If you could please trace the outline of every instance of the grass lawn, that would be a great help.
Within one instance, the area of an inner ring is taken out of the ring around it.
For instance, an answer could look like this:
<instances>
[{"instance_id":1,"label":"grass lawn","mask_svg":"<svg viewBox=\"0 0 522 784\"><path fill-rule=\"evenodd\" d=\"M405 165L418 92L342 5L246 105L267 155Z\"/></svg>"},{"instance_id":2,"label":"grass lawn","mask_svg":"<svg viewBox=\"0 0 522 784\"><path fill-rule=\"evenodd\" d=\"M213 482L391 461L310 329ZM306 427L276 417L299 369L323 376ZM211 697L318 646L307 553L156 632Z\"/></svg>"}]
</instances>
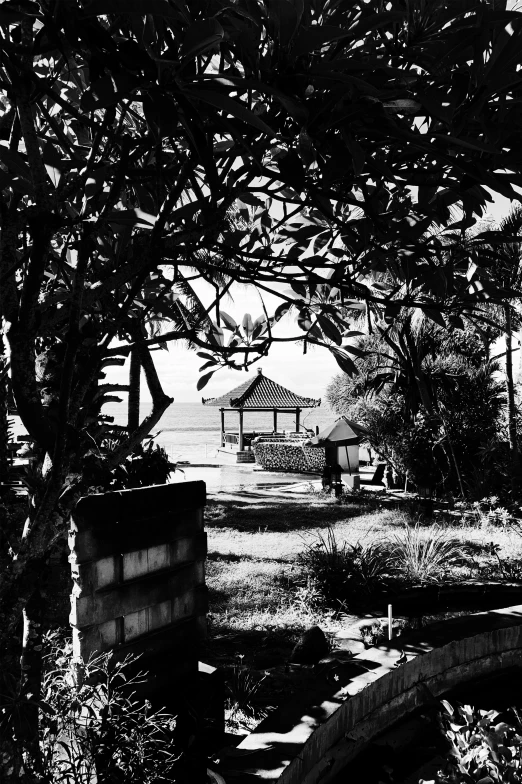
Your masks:
<instances>
[{"instance_id":1,"label":"grass lawn","mask_svg":"<svg viewBox=\"0 0 522 784\"><path fill-rule=\"evenodd\" d=\"M207 662L224 667L230 672L234 664L241 664L260 674L269 673L270 689L264 683L265 701L277 701L277 693L285 690L285 664L298 637L305 629L317 624L332 638L340 632L349 638L349 629L361 616L313 608L306 590L297 590L295 578L303 577L296 555L331 525L338 542L365 543L392 537L414 520L406 509L387 507L376 498L370 502L361 499L339 505L334 498L311 494L297 496L257 492L218 496L210 497L205 515L208 538L207 582L209 590L210 614L209 638L203 655ZM500 526L451 526L450 535L464 544L472 545L475 553L485 552L491 541L499 546L500 557L522 557L522 537ZM254 718L249 723L244 716L243 726L255 724Z\"/></svg>"}]
</instances>

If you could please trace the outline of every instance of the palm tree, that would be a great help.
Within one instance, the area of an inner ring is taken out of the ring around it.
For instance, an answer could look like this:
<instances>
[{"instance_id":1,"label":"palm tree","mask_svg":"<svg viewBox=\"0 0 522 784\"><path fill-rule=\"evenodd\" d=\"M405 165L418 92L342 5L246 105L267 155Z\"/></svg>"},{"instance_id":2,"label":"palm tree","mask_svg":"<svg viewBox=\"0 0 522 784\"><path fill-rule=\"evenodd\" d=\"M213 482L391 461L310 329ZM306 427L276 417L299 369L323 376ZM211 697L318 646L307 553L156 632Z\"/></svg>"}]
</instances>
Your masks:
<instances>
[{"instance_id":1,"label":"palm tree","mask_svg":"<svg viewBox=\"0 0 522 784\"><path fill-rule=\"evenodd\" d=\"M10 432L8 416L8 364L2 337L0 334L0 480L6 481L10 462L9 457L9 448Z\"/></svg>"},{"instance_id":2,"label":"palm tree","mask_svg":"<svg viewBox=\"0 0 522 784\"><path fill-rule=\"evenodd\" d=\"M515 304L522 296L522 205L516 204L511 209L507 217L502 220L497 229L501 236L501 243L491 247L489 252L492 260L491 269L495 282L507 291L502 306L503 323L506 345L506 366L505 364L509 446L512 471L512 489L514 494L518 494L520 483L520 458L516 417L515 388L513 374L513 332L519 320Z\"/></svg>"}]
</instances>

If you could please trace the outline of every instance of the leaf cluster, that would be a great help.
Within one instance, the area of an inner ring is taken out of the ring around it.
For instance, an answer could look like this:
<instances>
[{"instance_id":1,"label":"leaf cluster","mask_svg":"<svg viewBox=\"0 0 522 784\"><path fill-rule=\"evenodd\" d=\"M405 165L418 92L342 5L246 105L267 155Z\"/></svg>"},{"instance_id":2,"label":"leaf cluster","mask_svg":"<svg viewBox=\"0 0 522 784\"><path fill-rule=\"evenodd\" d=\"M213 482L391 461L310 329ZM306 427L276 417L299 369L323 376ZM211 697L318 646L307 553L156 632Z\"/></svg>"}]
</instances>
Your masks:
<instances>
[{"instance_id":1,"label":"leaf cluster","mask_svg":"<svg viewBox=\"0 0 522 784\"><path fill-rule=\"evenodd\" d=\"M333 607L360 605L369 599L373 598L392 583L395 571L388 543L381 541L365 544L358 542L354 544L338 541L332 528L328 528L326 535L318 534L314 541L308 544L298 557L298 562L306 576L306 587L318 590L323 601Z\"/></svg>"},{"instance_id":2,"label":"leaf cluster","mask_svg":"<svg viewBox=\"0 0 522 784\"><path fill-rule=\"evenodd\" d=\"M148 702L141 703L133 697L133 688L143 680L143 675L129 676L129 669L134 660L129 659L116 663L111 660L111 654L107 653L92 658L84 665L83 682L79 682L70 646L61 644L55 634L46 640L51 649L47 654L41 709L40 736L45 781L67 780L79 784L86 784L95 776L103 775L103 780L111 783L134 782L141 784L178 781L180 752L176 750L173 734L176 724L175 717L164 712L154 712Z\"/></svg>"},{"instance_id":3,"label":"leaf cluster","mask_svg":"<svg viewBox=\"0 0 522 784\"><path fill-rule=\"evenodd\" d=\"M99 448L89 450L84 456L82 462L82 476L83 484L92 492L104 492L150 486L167 483L171 473L177 469L176 465L171 462L166 451L152 439L139 445L122 462L113 467L107 458L114 450L118 448L118 444L112 444L110 439L103 439Z\"/></svg>"},{"instance_id":4,"label":"leaf cluster","mask_svg":"<svg viewBox=\"0 0 522 784\"><path fill-rule=\"evenodd\" d=\"M520 15L495 2L422 4L354 2L263 3L251 0L236 3L134 2L128 9L118 2L84 4L24 1L7 5L0 20L2 51L0 82L4 107L0 144L1 190L10 237L1 274L8 284L0 305L13 324L22 317L19 285L32 264L39 316L38 340L70 329L71 297L75 298L74 329L85 348L130 335L133 322L169 321L175 328L161 340L188 339L230 364L238 353L241 367L263 354L275 337L268 328L253 350L251 331L224 344L219 333L221 291L232 280L279 294L278 284L293 283L295 296L281 300L299 311L299 325L307 341L330 346L341 365L353 373L354 365L341 339L346 328L337 306L358 312L361 298L393 319L396 302L415 301L428 312L439 313L441 292L450 299L444 322L477 298L498 296L486 268L471 273L466 253L445 258L446 241L429 229L447 224L452 206L460 206L462 218L450 227L456 235L482 213L490 197L486 187L511 197L518 182ZM192 281L196 279L217 287L215 323ZM319 286L328 289L328 297L313 305ZM88 258L78 280L78 258ZM38 262L30 248L39 246Z\"/></svg>"},{"instance_id":5,"label":"leaf cluster","mask_svg":"<svg viewBox=\"0 0 522 784\"><path fill-rule=\"evenodd\" d=\"M450 784L450 782L503 782L513 784L522 781L522 722L518 708L513 707L503 716L499 711L478 709L470 705L450 704L447 700L443 700L439 718L440 727L450 746L450 752L445 768L437 774L437 784Z\"/></svg>"}]
</instances>

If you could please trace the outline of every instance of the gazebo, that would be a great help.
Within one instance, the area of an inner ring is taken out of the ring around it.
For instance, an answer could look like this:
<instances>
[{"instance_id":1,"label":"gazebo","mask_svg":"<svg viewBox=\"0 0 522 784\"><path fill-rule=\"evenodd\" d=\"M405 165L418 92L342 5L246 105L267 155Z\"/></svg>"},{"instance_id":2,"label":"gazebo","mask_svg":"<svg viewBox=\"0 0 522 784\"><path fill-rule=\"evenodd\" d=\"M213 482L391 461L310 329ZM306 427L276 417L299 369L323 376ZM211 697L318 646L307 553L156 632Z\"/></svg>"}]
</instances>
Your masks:
<instances>
[{"instance_id":1,"label":"gazebo","mask_svg":"<svg viewBox=\"0 0 522 784\"><path fill-rule=\"evenodd\" d=\"M231 391L217 398L202 399L203 405L219 407L221 414L221 447L237 452L242 452L249 446L255 433L244 432L244 412L273 411L274 433L277 433L278 413L290 413L295 411L295 421L296 433L300 430L300 415L303 408L312 408L320 405L321 399L305 398L290 391L262 374L262 369L259 367L256 375ZM225 411L236 411L239 416L239 432L226 432L225 427Z\"/></svg>"}]
</instances>

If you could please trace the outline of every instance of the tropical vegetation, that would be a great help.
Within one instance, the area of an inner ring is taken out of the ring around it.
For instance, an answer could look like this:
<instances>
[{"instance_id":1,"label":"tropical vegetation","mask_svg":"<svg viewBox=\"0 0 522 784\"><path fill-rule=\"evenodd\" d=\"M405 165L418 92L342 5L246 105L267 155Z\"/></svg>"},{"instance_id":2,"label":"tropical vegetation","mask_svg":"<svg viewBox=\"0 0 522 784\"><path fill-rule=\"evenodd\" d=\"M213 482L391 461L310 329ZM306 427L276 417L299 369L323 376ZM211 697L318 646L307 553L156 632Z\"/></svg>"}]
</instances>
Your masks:
<instances>
[{"instance_id":1,"label":"tropical vegetation","mask_svg":"<svg viewBox=\"0 0 522 784\"><path fill-rule=\"evenodd\" d=\"M516 398L517 392L513 369L513 334L519 325L520 246L522 213L520 205L514 205L507 216L497 225L490 219L461 236L445 234L446 254L451 257L457 246L464 249L489 269L505 293L502 303L486 302L472 312L464 312L450 325L444 325L436 312L402 307L393 322L377 321L370 333L361 320L362 335L355 338L359 375L351 378L342 374L333 379L327 391L327 399L335 411L363 420L369 428L369 441L378 454L392 464L397 474L410 480L418 487L440 492L457 491L461 496L481 498L487 490L510 492L514 499L518 496L520 479ZM505 336L505 349L491 355L501 336ZM502 371L505 377L505 395L500 394Z\"/></svg>"},{"instance_id":2,"label":"tropical vegetation","mask_svg":"<svg viewBox=\"0 0 522 784\"><path fill-rule=\"evenodd\" d=\"M18 413L35 446L35 466L24 526L11 526L0 542L0 623L4 671L14 671L21 652L19 683L26 753L33 753L42 673L42 635L48 623L41 594L51 553L64 545L69 514L80 495L91 491L96 465L104 475L123 465L171 404L153 363L152 351L185 340L203 359L200 389L220 367L247 368L279 341L293 340L330 349L344 373L356 374L355 318L363 312L370 332L376 323L394 324L402 306L419 311L444 327L460 324L463 314L483 318L484 302L501 304L512 295L478 251L491 238L480 231L468 244L455 241L449 254L444 230L458 238L482 215L494 192L514 199L519 181L521 15L502 2L370 0L240 0L231 4L215 0L89 0L9 0L0 6L0 317L7 350L11 388ZM224 296L237 282L255 287L261 296L260 314L237 323L220 308ZM120 393L128 393L128 426L122 433L102 413L102 404ZM24 778L22 763L10 764L10 739L2 738L3 780ZM111 364L123 365L129 356L129 384L108 384L103 373ZM137 404L142 372L153 401L149 415L140 422ZM295 335L282 337L277 324L290 309L298 315ZM274 293L282 303L270 314L262 297Z\"/></svg>"},{"instance_id":3,"label":"tropical vegetation","mask_svg":"<svg viewBox=\"0 0 522 784\"><path fill-rule=\"evenodd\" d=\"M389 328L384 326L381 334L360 338L357 343L362 355L355 361L361 371L354 379L341 374L334 378L327 389L327 399L334 410L366 425L369 443L379 456L391 464L404 487L404 477L414 487L444 494L450 493L481 498L488 485L493 490L509 484L507 445L507 429L505 425L505 397L497 363L486 358L482 341L478 335L458 330L447 331L426 320L417 321L409 314Z\"/></svg>"}]
</instances>

